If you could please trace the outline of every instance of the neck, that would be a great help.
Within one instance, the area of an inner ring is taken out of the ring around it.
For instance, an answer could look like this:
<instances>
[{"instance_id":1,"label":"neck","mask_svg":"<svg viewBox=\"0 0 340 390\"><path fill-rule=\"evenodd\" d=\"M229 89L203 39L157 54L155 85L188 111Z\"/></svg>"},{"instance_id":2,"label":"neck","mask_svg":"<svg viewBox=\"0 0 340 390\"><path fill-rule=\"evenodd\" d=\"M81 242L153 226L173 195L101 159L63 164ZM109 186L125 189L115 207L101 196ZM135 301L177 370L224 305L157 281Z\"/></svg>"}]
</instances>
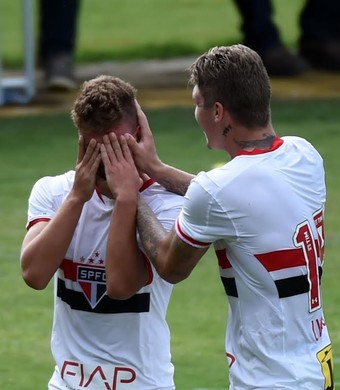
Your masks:
<instances>
[{"instance_id":1,"label":"neck","mask_svg":"<svg viewBox=\"0 0 340 390\"><path fill-rule=\"evenodd\" d=\"M97 177L96 182L96 186L100 192L102 194L111 199L113 199L113 197L112 192L111 192L107 183L107 181L102 178L98 176Z\"/></svg>"},{"instance_id":2,"label":"neck","mask_svg":"<svg viewBox=\"0 0 340 390\"><path fill-rule=\"evenodd\" d=\"M270 148L271 147L276 136L275 134L269 134L266 133L262 134L262 138L247 140L240 140L234 139L234 142L239 146L241 150L244 150L251 151L255 149L265 150Z\"/></svg>"},{"instance_id":3,"label":"neck","mask_svg":"<svg viewBox=\"0 0 340 390\"><path fill-rule=\"evenodd\" d=\"M102 194L111 199L114 199L114 197L108 185L106 180L105 180L99 176L97 176L96 181L96 186L100 192ZM141 177L144 183L150 179L149 175L143 174L142 173Z\"/></svg>"},{"instance_id":4,"label":"neck","mask_svg":"<svg viewBox=\"0 0 340 390\"><path fill-rule=\"evenodd\" d=\"M231 156L234 157L238 153L243 150L251 152L255 149L265 150L270 149L274 141L277 136L272 126L270 124L269 126L262 128L249 129L249 128L240 127L236 129L229 135L232 145L232 152Z\"/></svg>"}]
</instances>

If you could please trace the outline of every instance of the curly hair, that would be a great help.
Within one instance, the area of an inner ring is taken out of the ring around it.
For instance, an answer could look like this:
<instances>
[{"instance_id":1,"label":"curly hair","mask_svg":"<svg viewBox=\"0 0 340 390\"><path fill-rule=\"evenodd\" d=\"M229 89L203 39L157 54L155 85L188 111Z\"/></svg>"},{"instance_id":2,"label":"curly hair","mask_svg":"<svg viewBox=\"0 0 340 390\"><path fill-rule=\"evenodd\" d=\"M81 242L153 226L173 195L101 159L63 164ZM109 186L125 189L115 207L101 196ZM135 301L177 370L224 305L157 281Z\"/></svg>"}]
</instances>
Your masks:
<instances>
[{"instance_id":1,"label":"curly hair","mask_svg":"<svg viewBox=\"0 0 340 390\"><path fill-rule=\"evenodd\" d=\"M218 101L224 106L239 123L248 127L265 127L271 120L270 108L271 92L270 81L267 72L259 55L251 49L241 44L236 44L238 45L214 47L202 55L193 63L189 69L189 85L198 87L205 101L206 106L211 105Z\"/></svg>"},{"instance_id":2,"label":"curly hair","mask_svg":"<svg viewBox=\"0 0 340 390\"><path fill-rule=\"evenodd\" d=\"M116 77L107 75L101 75L91 80L83 82L71 112L71 117L73 122L80 132L86 132L105 133L121 123L122 120L130 120L134 128L137 124L137 111L135 101L136 89L128 83Z\"/></svg>"}]
</instances>

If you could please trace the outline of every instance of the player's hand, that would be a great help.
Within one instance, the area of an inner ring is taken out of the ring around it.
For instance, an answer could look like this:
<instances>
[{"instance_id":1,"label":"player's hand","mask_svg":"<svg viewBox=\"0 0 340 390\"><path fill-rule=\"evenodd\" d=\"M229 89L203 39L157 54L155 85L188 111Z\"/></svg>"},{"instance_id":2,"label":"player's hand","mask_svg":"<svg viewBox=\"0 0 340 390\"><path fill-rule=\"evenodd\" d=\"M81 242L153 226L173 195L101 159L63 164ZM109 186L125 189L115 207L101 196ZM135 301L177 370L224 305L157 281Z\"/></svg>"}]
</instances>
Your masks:
<instances>
[{"instance_id":1,"label":"player's hand","mask_svg":"<svg viewBox=\"0 0 340 390\"><path fill-rule=\"evenodd\" d=\"M98 169L101 159L100 150L100 145L95 139L91 139L91 140L87 147L85 147L84 137L80 135L78 142L78 153L77 162L75 170L75 178L72 191L73 195L78 197L80 201L86 202L91 198L95 188L96 178L96 173Z\"/></svg>"},{"instance_id":2,"label":"player's hand","mask_svg":"<svg viewBox=\"0 0 340 390\"><path fill-rule=\"evenodd\" d=\"M152 176L154 172L161 163L157 153L153 136L146 116L142 110L138 102L136 100L137 113L138 117L139 129L139 136L137 141L131 134L126 134L124 135L127 141L129 147L133 155L134 160L138 170Z\"/></svg>"},{"instance_id":3,"label":"player's hand","mask_svg":"<svg viewBox=\"0 0 340 390\"><path fill-rule=\"evenodd\" d=\"M122 137L118 140L117 136L113 133L103 136L103 143L101 146L101 156L105 169L107 183L114 198L122 197L126 198L132 196L136 196L140 187L142 186L143 182L140 177L130 150L127 144L125 137Z\"/></svg>"}]
</instances>

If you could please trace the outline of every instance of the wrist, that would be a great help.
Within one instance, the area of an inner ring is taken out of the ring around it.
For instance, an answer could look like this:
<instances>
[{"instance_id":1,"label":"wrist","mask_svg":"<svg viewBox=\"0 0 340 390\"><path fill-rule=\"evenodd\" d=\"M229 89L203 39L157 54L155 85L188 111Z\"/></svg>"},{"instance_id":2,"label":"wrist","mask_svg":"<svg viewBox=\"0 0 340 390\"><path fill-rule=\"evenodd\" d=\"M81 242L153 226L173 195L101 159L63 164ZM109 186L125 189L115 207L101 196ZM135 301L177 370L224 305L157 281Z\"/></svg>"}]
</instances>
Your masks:
<instances>
[{"instance_id":1,"label":"wrist","mask_svg":"<svg viewBox=\"0 0 340 390\"><path fill-rule=\"evenodd\" d=\"M150 165L149 169L147 173L149 176L157 181L163 177L164 177L164 174L166 174L166 164L164 164L161 160L157 158Z\"/></svg>"},{"instance_id":2,"label":"wrist","mask_svg":"<svg viewBox=\"0 0 340 390\"><path fill-rule=\"evenodd\" d=\"M83 194L79 194L72 190L67 197L67 202L74 206L81 206L81 207L90 199L85 198Z\"/></svg>"},{"instance_id":3,"label":"wrist","mask_svg":"<svg viewBox=\"0 0 340 390\"><path fill-rule=\"evenodd\" d=\"M116 194L115 202L120 204L125 205L128 207L132 206L137 204L138 200L138 193L136 192L130 192L132 191L124 193L124 192Z\"/></svg>"}]
</instances>

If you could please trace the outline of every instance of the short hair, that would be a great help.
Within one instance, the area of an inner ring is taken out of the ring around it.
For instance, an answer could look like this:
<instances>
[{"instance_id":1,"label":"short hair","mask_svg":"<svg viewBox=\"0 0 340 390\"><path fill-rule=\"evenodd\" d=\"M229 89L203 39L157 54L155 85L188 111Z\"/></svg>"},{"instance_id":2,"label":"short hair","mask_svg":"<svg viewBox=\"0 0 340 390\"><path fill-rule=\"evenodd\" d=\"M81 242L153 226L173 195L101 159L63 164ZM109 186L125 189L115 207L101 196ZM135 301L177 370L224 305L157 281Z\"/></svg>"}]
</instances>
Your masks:
<instances>
[{"instance_id":1,"label":"short hair","mask_svg":"<svg viewBox=\"0 0 340 390\"><path fill-rule=\"evenodd\" d=\"M241 44L236 44L238 45L214 47L202 55L193 63L189 69L189 85L193 86L197 86L204 99L206 107L219 101L225 108L229 110L233 118L239 123L250 128L259 126L264 127L270 122L271 118L270 110L271 90L270 82L268 74L260 57L255 51Z\"/></svg>"},{"instance_id":2,"label":"short hair","mask_svg":"<svg viewBox=\"0 0 340 390\"><path fill-rule=\"evenodd\" d=\"M117 77L106 75L101 75L91 80L83 82L71 112L71 119L80 132L86 132L105 133L121 123L122 120L130 120L134 128L137 124L137 110L135 100L136 90L133 86Z\"/></svg>"}]
</instances>

